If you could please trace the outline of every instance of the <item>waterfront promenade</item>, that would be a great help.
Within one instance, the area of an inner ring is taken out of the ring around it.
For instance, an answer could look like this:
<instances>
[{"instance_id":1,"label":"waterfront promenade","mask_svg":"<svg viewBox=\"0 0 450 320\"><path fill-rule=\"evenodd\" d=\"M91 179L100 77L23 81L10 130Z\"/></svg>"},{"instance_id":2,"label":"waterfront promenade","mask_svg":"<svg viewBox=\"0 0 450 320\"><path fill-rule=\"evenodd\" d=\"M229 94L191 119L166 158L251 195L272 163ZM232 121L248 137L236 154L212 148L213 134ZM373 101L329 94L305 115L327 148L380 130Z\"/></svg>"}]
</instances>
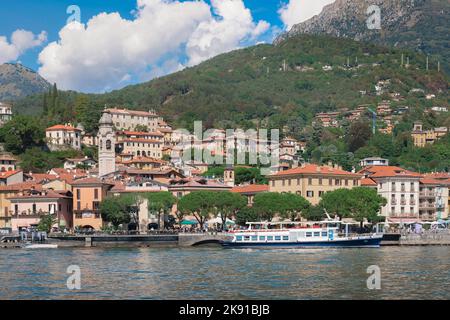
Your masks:
<instances>
[{"instance_id":1,"label":"waterfront promenade","mask_svg":"<svg viewBox=\"0 0 450 320\"><path fill-rule=\"evenodd\" d=\"M216 232L194 233L158 232L139 235L133 234L124 234L120 235L110 234L78 235L51 235L46 239L45 243L57 244L60 247L192 247L213 244L218 244L227 237L226 233ZM382 246L450 246L450 230L430 231L430 230L417 234L404 232L398 240L398 234L386 234L385 236L388 240L382 242ZM20 237L8 236L4 236L0 238L0 248L17 248L24 243L20 241Z\"/></svg>"}]
</instances>

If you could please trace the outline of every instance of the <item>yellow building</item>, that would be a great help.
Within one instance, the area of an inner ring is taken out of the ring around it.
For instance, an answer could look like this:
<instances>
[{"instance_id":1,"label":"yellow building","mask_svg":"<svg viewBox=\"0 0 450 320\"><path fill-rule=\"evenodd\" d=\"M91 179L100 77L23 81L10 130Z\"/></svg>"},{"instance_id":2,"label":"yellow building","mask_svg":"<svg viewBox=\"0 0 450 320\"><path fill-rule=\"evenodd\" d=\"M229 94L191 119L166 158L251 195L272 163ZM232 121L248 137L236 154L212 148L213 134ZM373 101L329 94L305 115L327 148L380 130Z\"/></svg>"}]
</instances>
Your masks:
<instances>
[{"instance_id":1,"label":"yellow building","mask_svg":"<svg viewBox=\"0 0 450 320\"><path fill-rule=\"evenodd\" d=\"M269 176L269 192L292 193L296 193L306 198L311 204L315 205L319 203L322 195L326 192L336 190L342 188L351 188L359 186L362 175L345 171L341 168L336 166L320 166L313 164L305 164L300 167L295 168L279 172L273 175Z\"/></svg>"},{"instance_id":2,"label":"yellow building","mask_svg":"<svg viewBox=\"0 0 450 320\"><path fill-rule=\"evenodd\" d=\"M448 133L448 128L444 127L431 129L432 130L423 130L423 124L419 121L414 123L414 128L411 134L415 147L424 147L428 144L431 144L438 140L444 136Z\"/></svg>"}]
</instances>

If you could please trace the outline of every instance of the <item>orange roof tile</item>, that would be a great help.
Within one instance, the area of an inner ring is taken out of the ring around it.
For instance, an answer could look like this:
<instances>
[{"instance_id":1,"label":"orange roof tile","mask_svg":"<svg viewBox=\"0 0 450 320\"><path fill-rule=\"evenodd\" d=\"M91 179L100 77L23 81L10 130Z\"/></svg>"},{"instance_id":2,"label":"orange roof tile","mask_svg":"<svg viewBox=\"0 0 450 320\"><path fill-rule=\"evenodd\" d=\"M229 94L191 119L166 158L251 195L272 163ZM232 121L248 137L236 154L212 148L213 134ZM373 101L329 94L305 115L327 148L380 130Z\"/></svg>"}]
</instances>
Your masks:
<instances>
[{"instance_id":1,"label":"orange roof tile","mask_svg":"<svg viewBox=\"0 0 450 320\"><path fill-rule=\"evenodd\" d=\"M370 178L364 178L362 179L361 180L361 186L377 186L377 183L373 180Z\"/></svg>"},{"instance_id":2,"label":"orange roof tile","mask_svg":"<svg viewBox=\"0 0 450 320\"><path fill-rule=\"evenodd\" d=\"M20 170L12 170L10 171L0 172L0 178L4 179L7 178L8 178L22 171Z\"/></svg>"},{"instance_id":3,"label":"orange roof tile","mask_svg":"<svg viewBox=\"0 0 450 320\"><path fill-rule=\"evenodd\" d=\"M307 165L279 172L273 175L274 176L294 175L303 174L318 174L341 175L345 175L349 176L349 175L357 177L359 177L362 175L342 170L343 169L334 168L326 166L321 166L314 164L307 164Z\"/></svg>"},{"instance_id":4,"label":"orange roof tile","mask_svg":"<svg viewBox=\"0 0 450 320\"><path fill-rule=\"evenodd\" d=\"M385 177L421 177L422 175L418 173L407 170L400 167L394 166L368 166L360 171L359 173L363 173L368 174L370 178Z\"/></svg>"},{"instance_id":5,"label":"orange roof tile","mask_svg":"<svg viewBox=\"0 0 450 320\"><path fill-rule=\"evenodd\" d=\"M253 185L239 186L233 187L231 190L231 192L238 193L249 193L268 192L269 190L269 186L267 185L261 185L251 184Z\"/></svg>"},{"instance_id":6,"label":"orange roof tile","mask_svg":"<svg viewBox=\"0 0 450 320\"><path fill-rule=\"evenodd\" d=\"M45 130L48 131L60 131L58 130L67 131L82 131L82 130L75 128L71 126L65 125L57 125L50 127Z\"/></svg>"}]
</instances>

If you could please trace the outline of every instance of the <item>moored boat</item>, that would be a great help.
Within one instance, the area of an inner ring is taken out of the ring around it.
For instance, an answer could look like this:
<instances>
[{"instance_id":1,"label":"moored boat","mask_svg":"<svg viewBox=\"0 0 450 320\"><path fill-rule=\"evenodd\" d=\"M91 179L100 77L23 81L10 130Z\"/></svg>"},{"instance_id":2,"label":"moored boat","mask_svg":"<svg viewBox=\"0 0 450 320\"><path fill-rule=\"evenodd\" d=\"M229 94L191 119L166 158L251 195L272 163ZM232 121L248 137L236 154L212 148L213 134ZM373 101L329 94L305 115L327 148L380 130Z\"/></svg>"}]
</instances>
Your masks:
<instances>
[{"instance_id":1,"label":"moored boat","mask_svg":"<svg viewBox=\"0 0 450 320\"><path fill-rule=\"evenodd\" d=\"M58 245L56 244L26 244L21 248L28 249L54 249L58 248Z\"/></svg>"},{"instance_id":2,"label":"moored boat","mask_svg":"<svg viewBox=\"0 0 450 320\"><path fill-rule=\"evenodd\" d=\"M344 248L379 247L383 236L381 233L360 234L349 234L347 224L343 233L340 227L341 221L332 220L331 221L309 222L282 222L278 223L260 222L248 222L248 230L241 230L233 231L228 233L228 239L220 243L227 248L310 248L331 247Z\"/></svg>"}]
</instances>

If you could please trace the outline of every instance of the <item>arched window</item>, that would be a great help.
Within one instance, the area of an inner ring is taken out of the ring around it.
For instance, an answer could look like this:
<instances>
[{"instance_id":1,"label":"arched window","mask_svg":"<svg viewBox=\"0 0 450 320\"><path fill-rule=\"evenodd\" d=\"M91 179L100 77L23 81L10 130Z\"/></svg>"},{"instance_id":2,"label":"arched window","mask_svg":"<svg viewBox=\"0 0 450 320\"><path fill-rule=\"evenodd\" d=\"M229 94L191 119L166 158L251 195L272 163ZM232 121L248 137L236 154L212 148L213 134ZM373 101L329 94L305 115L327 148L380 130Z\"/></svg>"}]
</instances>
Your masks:
<instances>
[{"instance_id":1,"label":"arched window","mask_svg":"<svg viewBox=\"0 0 450 320\"><path fill-rule=\"evenodd\" d=\"M146 152L144 151L142 151L142 156L145 157L146 157Z\"/></svg>"},{"instance_id":2,"label":"arched window","mask_svg":"<svg viewBox=\"0 0 450 320\"><path fill-rule=\"evenodd\" d=\"M137 151L137 156L140 156L141 154L141 152L139 151Z\"/></svg>"},{"instance_id":3,"label":"arched window","mask_svg":"<svg viewBox=\"0 0 450 320\"><path fill-rule=\"evenodd\" d=\"M111 150L111 144L112 146L111 140L107 140L106 143L106 150Z\"/></svg>"}]
</instances>

